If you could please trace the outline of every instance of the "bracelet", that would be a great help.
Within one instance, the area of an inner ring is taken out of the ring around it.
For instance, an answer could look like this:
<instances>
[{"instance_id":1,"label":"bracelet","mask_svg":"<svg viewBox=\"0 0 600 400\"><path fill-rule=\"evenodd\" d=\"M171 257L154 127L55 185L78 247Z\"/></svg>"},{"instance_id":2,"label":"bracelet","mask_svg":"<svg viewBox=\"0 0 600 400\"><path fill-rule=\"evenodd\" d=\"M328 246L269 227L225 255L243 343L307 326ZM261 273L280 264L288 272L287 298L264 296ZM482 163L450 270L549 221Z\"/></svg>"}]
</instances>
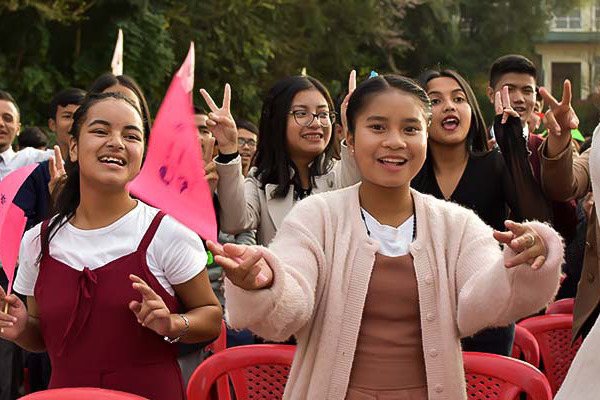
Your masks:
<instances>
[{"instance_id":1,"label":"bracelet","mask_svg":"<svg viewBox=\"0 0 600 400\"><path fill-rule=\"evenodd\" d=\"M180 335L175 338L171 338L167 336L164 336L164 340L169 343L171 344L179 342L181 338L185 336L187 334L189 327L189 322L188 318L184 315L183 314L179 314L180 317L184 320L185 326L183 331Z\"/></svg>"}]
</instances>

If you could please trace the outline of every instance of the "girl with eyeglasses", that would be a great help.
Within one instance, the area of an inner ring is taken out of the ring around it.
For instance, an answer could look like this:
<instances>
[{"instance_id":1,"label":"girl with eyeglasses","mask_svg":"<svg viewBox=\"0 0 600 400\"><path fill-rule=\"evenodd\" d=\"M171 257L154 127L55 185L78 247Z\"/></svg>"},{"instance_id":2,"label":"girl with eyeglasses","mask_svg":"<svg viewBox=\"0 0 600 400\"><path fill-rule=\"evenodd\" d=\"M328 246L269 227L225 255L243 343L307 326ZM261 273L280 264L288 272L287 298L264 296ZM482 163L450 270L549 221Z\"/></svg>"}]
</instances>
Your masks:
<instances>
[{"instance_id":1,"label":"girl with eyeglasses","mask_svg":"<svg viewBox=\"0 0 600 400\"><path fill-rule=\"evenodd\" d=\"M348 156L346 148L342 149L342 160L338 162L332 158L334 142L332 138L332 125L335 119L331 97L322 83L309 76L292 76L278 81L269 91L264 101L260 121L258 142L253 166L244 181L236 127L230 112L230 87L226 84L223 105L220 109L205 90L200 91L212 111L207 122L219 144L219 154L216 160L219 181L217 189L221 209L220 220L222 231L233 234L253 229L257 229L257 244L267 244L271 242L283 220L295 203L313 193L320 193L351 185L359 180L354 164Z\"/></svg>"},{"instance_id":2,"label":"girl with eyeglasses","mask_svg":"<svg viewBox=\"0 0 600 400\"><path fill-rule=\"evenodd\" d=\"M411 80L397 75L381 75L362 82L351 95L347 109L348 147L362 177L361 183L343 189L311 196L297 204L286 218L269 247L206 243L226 272L225 287L227 321L233 329L247 328L266 339L282 341L294 334L298 343L283 399L371 400L378 399L411 400L442 399L467 400L460 337L471 335L484 327L502 325L535 312L545 306L557 289L563 252L561 238L551 227L538 222L522 224L508 222L506 232L495 232L473 212L456 204L438 199L410 188L410 183L425 162L427 148L427 129L431 116L431 105L427 93Z\"/></svg>"}]
</instances>

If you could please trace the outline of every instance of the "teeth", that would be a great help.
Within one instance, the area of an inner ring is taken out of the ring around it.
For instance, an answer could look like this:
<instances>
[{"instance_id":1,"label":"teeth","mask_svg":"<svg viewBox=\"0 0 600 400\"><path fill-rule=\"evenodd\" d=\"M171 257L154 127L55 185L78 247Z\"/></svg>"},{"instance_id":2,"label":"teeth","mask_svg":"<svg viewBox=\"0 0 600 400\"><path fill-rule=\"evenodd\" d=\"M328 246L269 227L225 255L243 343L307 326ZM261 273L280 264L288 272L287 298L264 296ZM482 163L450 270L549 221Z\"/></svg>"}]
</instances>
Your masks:
<instances>
[{"instance_id":1,"label":"teeth","mask_svg":"<svg viewBox=\"0 0 600 400\"><path fill-rule=\"evenodd\" d=\"M123 160L111 157L101 157L100 160L102 162L114 163L122 166L125 164Z\"/></svg>"},{"instance_id":2,"label":"teeth","mask_svg":"<svg viewBox=\"0 0 600 400\"><path fill-rule=\"evenodd\" d=\"M395 159L383 158L379 160L387 163L401 164L407 161L405 160L407 159L401 159L403 160Z\"/></svg>"},{"instance_id":3,"label":"teeth","mask_svg":"<svg viewBox=\"0 0 600 400\"><path fill-rule=\"evenodd\" d=\"M317 139L321 138L321 135L317 134L313 134L315 135L305 135L303 136L304 138Z\"/></svg>"}]
</instances>

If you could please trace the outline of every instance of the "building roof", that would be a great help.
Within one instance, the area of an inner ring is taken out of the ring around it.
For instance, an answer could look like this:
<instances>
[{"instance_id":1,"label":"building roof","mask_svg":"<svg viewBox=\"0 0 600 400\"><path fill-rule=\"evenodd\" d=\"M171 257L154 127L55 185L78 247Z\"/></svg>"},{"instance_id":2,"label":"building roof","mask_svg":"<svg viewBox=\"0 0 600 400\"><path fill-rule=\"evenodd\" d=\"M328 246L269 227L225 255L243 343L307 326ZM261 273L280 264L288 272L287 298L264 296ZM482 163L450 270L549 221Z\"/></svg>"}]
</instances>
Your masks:
<instances>
[{"instance_id":1,"label":"building roof","mask_svg":"<svg viewBox=\"0 0 600 400\"><path fill-rule=\"evenodd\" d=\"M585 43L596 42L600 43L600 31L592 32L594 31L552 31L541 37L537 37L535 40L536 43Z\"/></svg>"}]
</instances>

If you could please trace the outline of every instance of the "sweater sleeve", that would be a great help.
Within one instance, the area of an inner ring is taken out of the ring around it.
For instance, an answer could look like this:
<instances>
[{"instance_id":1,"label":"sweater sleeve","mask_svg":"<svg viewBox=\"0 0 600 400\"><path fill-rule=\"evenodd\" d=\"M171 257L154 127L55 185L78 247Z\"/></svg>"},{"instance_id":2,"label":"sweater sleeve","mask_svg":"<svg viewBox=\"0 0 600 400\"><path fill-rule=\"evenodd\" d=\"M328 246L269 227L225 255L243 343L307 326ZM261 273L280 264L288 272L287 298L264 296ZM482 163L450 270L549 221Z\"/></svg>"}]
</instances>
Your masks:
<instances>
[{"instance_id":1,"label":"sweater sleeve","mask_svg":"<svg viewBox=\"0 0 600 400\"><path fill-rule=\"evenodd\" d=\"M356 165L354 158L350 156L350 155L344 139L341 144L341 153L340 151L341 158L340 162L336 163L334 169L336 178L335 181L335 187L338 189L348 187L358 183L361 179L360 173Z\"/></svg>"},{"instance_id":2,"label":"sweater sleeve","mask_svg":"<svg viewBox=\"0 0 600 400\"><path fill-rule=\"evenodd\" d=\"M319 232L319 218L315 209L313 199L306 199L298 204L286 218L269 248L260 247L264 258L272 269L274 277L272 286L268 289L249 291L239 288L225 278L226 318L229 325L235 329L249 329L265 339L276 341L284 341L297 332L312 318L318 281L321 268L326 265L321 235L315 234L315 230ZM304 225L305 221L311 221L311 230ZM314 205L307 207L308 202Z\"/></svg>"},{"instance_id":3,"label":"sweater sleeve","mask_svg":"<svg viewBox=\"0 0 600 400\"><path fill-rule=\"evenodd\" d=\"M539 222L528 223L543 239L548 250L546 262L539 270L533 271L528 263L511 268L505 268L504 262L516 255L507 245L502 253L492 234L492 230L488 227L473 214L465 227L456 267L457 307L457 323L461 337L470 336L487 327L503 326L539 311L554 297L559 285L560 268L564 259L564 247L561 237L549 226Z\"/></svg>"},{"instance_id":4,"label":"sweater sleeve","mask_svg":"<svg viewBox=\"0 0 600 400\"><path fill-rule=\"evenodd\" d=\"M217 190L221 209L220 216L220 229L224 232L232 234L236 234L244 231L256 229L260 223L260 215L259 182L253 177L243 178L241 166L241 158L239 157L230 162L225 164L215 161L219 178Z\"/></svg>"}]
</instances>

